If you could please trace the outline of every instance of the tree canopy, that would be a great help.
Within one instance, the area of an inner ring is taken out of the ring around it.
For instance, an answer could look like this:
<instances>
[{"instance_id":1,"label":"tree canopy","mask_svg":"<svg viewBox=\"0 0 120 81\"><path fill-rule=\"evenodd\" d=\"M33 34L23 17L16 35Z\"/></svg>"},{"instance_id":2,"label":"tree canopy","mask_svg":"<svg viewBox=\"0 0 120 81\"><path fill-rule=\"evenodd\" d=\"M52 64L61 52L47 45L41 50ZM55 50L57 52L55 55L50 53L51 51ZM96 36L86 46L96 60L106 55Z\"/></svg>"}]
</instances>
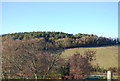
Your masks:
<instances>
[{"instance_id":1,"label":"tree canopy","mask_svg":"<svg viewBox=\"0 0 120 81\"><path fill-rule=\"evenodd\" d=\"M81 47L82 45L82 47L87 46L103 46L112 45L116 45L120 43L120 39L118 38L113 38L101 37L103 36L98 37L97 35L89 34L84 34L80 33L76 34L75 35L61 32L22 32L18 33L6 34L2 35L2 39L3 41L8 40L24 40L28 39L43 38L47 43L48 41L53 43L53 42L64 48L65 48Z\"/></svg>"}]
</instances>

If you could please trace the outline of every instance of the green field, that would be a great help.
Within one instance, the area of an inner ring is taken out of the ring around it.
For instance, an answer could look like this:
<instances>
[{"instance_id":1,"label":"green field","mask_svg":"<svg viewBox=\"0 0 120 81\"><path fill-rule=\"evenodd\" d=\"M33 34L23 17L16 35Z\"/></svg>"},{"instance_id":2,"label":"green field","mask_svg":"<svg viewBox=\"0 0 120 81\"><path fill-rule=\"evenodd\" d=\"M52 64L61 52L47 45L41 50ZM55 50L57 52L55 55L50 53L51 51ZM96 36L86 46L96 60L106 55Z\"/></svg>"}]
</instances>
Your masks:
<instances>
[{"instance_id":1,"label":"green field","mask_svg":"<svg viewBox=\"0 0 120 81\"><path fill-rule=\"evenodd\" d=\"M72 55L72 54L76 54L74 53L79 52L81 54L85 53L84 52L84 51L89 50L95 50L96 52L96 60L91 63L94 65L98 64L101 68L108 69L110 67L118 67L118 46L107 46L105 47L87 47L75 48L67 49L64 51L63 51L61 56L62 58L66 58Z\"/></svg>"}]
</instances>

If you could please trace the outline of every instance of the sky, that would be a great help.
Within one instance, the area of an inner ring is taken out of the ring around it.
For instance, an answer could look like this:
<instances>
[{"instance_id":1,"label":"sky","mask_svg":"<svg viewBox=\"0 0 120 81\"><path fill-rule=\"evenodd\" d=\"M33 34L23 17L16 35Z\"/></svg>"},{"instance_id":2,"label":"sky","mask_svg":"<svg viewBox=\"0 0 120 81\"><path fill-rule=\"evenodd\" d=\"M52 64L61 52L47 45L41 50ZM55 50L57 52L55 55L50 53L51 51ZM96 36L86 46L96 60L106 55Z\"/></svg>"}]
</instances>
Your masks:
<instances>
[{"instance_id":1,"label":"sky","mask_svg":"<svg viewBox=\"0 0 120 81\"><path fill-rule=\"evenodd\" d=\"M118 37L118 3L116 2L3 2L2 5L2 30L1 34L13 33L18 32L23 32L42 31L52 31L63 32L73 34L81 33L88 34L94 34L99 36L112 37Z\"/></svg>"}]
</instances>

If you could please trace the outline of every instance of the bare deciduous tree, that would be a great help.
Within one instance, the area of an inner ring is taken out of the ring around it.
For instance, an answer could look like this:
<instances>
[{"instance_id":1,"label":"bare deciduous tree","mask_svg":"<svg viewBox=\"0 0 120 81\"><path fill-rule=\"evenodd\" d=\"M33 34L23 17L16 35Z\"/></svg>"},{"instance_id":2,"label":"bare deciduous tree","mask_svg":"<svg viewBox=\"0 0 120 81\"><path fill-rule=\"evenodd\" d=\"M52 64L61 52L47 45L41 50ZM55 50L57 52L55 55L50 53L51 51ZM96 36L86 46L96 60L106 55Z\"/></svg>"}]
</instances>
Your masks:
<instances>
[{"instance_id":1,"label":"bare deciduous tree","mask_svg":"<svg viewBox=\"0 0 120 81\"><path fill-rule=\"evenodd\" d=\"M95 55L95 51L93 51L87 50L89 51L85 51L84 55L79 55L81 54L77 53L71 56L70 61L70 74L73 75L82 75L83 76L89 74L92 70L92 64L91 66L90 61L95 60L93 59Z\"/></svg>"},{"instance_id":2,"label":"bare deciduous tree","mask_svg":"<svg viewBox=\"0 0 120 81\"><path fill-rule=\"evenodd\" d=\"M44 42L44 40L37 39L34 39L30 40L20 40L10 41L6 41L2 44L4 44L3 50L2 48L3 54L3 64L4 78L24 78L33 79L37 79L42 78L40 79L45 79L48 74L50 73L53 68L56 68L57 62L58 62L60 58L60 54L53 54L52 55L53 51L54 50L55 52L56 53L57 50L55 50L56 48L55 47L53 43L53 45L49 43ZM9 73L11 75L6 75ZM53 46L55 48L53 50Z\"/></svg>"}]
</instances>

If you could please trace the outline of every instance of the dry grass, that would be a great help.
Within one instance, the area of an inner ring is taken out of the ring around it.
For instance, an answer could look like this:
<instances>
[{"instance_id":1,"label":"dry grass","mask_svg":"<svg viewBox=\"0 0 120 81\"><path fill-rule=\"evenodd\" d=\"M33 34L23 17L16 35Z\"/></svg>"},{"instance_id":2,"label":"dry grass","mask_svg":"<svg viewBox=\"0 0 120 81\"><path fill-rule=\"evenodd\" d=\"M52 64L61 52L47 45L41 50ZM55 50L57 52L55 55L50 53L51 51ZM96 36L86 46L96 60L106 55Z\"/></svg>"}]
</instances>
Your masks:
<instances>
[{"instance_id":1,"label":"dry grass","mask_svg":"<svg viewBox=\"0 0 120 81\"><path fill-rule=\"evenodd\" d=\"M108 46L106 47L90 47L82 48L84 47L80 48L74 48L68 49L63 52L61 56L62 58L66 58L70 56L76 52L80 52L78 53L82 54L85 52L83 51L90 50L95 50L96 52L96 60L91 63L94 65L98 64L101 68L105 68L106 69L110 67L118 67L118 46Z\"/></svg>"}]
</instances>

